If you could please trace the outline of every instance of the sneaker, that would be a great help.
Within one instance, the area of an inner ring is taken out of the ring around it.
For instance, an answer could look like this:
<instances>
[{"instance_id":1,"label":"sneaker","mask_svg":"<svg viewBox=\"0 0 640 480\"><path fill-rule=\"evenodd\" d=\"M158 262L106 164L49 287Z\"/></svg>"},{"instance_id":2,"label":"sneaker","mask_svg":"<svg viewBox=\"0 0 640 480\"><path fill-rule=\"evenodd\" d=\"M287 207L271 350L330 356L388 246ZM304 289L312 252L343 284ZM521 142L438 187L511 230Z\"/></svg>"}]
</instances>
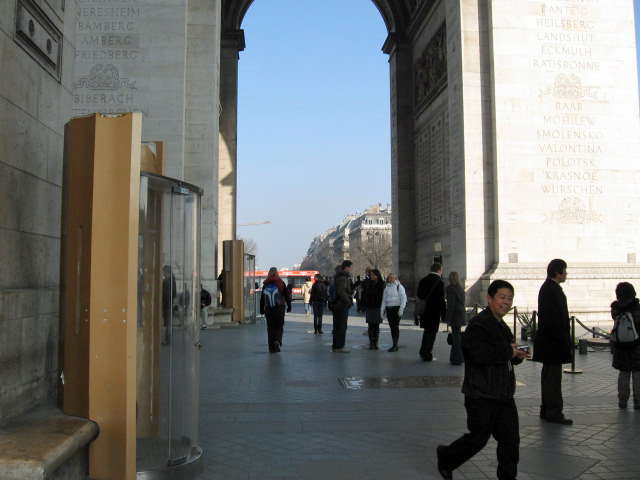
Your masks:
<instances>
[{"instance_id":1,"label":"sneaker","mask_svg":"<svg viewBox=\"0 0 640 480\"><path fill-rule=\"evenodd\" d=\"M343 347L343 348L336 349L332 349L333 352L342 353L350 353L350 350L347 349Z\"/></svg>"}]
</instances>

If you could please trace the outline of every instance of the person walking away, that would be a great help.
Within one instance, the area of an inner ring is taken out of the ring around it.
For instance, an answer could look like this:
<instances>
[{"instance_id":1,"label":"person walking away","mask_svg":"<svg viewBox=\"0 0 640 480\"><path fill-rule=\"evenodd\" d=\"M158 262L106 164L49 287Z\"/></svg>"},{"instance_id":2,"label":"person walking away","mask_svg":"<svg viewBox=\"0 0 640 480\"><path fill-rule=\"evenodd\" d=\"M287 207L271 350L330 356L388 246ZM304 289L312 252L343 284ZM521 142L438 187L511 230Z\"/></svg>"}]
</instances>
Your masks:
<instances>
[{"instance_id":1,"label":"person walking away","mask_svg":"<svg viewBox=\"0 0 640 480\"><path fill-rule=\"evenodd\" d=\"M444 282L441 280L442 270L441 264L436 262L431 266L429 274L421 279L419 283L416 295L419 300L425 300L425 306L424 311L419 317L420 327L424 329L421 346L419 354L423 361L433 361L432 351L439 325L445 318L446 313L445 292Z\"/></svg>"},{"instance_id":2,"label":"person walking away","mask_svg":"<svg viewBox=\"0 0 640 480\"><path fill-rule=\"evenodd\" d=\"M393 344L387 351L394 352L398 351L399 329L399 322L406 306L407 300L406 292L404 288L396 277L394 273L390 273L387 278L381 306L381 315L388 319Z\"/></svg>"},{"instance_id":3,"label":"person walking away","mask_svg":"<svg viewBox=\"0 0 640 480\"><path fill-rule=\"evenodd\" d=\"M350 283L350 276L353 263L348 260L344 260L334 278L334 282L336 293L336 299L331 305L331 310L333 314L333 337L332 352L350 353L345 347L349 308L353 305L351 288Z\"/></svg>"},{"instance_id":4,"label":"person walking away","mask_svg":"<svg viewBox=\"0 0 640 480\"><path fill-rule=\"evenodd\" d=\"M370 344L368 348L378 350L378 345L380 329L380 324L382 323L381 310L383 295L385 287L385 283L379 270L373 269L370 273L370 283L364 295L361 300L361 307L365 309L366 322L368 325L368 333Z\"/></svg>"},{"instance_id":5,"label":"person walking away","mask_svg":"<svg viewBox=\"0 0 640 480\"><path fill-rule=\"evenodd\" d=\"M327 289L326 283L323 280L321 275L318 272L315 276L315 281L311 288L309 301L313 308L314 322L314 334L322 334L322 322L324 309L326 301Z\"/></svg>"},{"instance_id":6,"label":"person walking away","mask_svg":"<svg viewBox=\"0 0 640 480\"><path fill-rule=\"evenodd\" d=\"M204 289L203 285L201 284L200 300L201 318L201 328L206 330L207 326L206 322L207 314L207 308L212 302L212 298L210 292Z\"/></svg>"},{"instance_id":7,"label":"person walking away","mask_svg":"<svg viewBox=\"0 0 640 480\"><path fill-rule=\"evenodd\" d=\"M291 312L291 296L288 290L279 276L278 272L276 267L271 267L268 273L268 277L264 280L260 301L260 313L264 315L267 323L268 339L268 345L269 351L273 353L279 352L282 345L283 329L285 317L285 307L287 312Z\"/></svg>"},{"instance_id":8,"label":"person walking away","mask_svg":"<svg viewBox=\"0 0 640 480\"><path fill-rule=\"evenodd\" d=\"M613 342L613 368L619 370L618 381L618 403L620 408L626 408L630 394L630 380L632 380L633 390L634 410L640 410L640 339L630 342ZM640 333L640 303L633 285L627 282L622 282L617 285L615 292L617 300L611 304L611 315L614 320L625 313L630 313L636 333Z\"/></svg>"},{"instance_id":9,"label":"person walking away","mask_svg":"<svg viewBox=\"0 0 640 480\"><path fill-rule=\"evenodd\" d=\"M566 297L560 284L566 282L567 272L567 263L561 259L553 259L547 267L547 278L540 289L538 297L538 327L534 343L533 360L543 364L541 374L541 398L540 417L551 423L570 425L574 422L564 417L563 410L562 383L562 364L571 363L573 344L570 331L570 321Z\"/></svg>"},{"instance_id":10,"label":"person walking away","mask_svg":"<svg viewBox=\"0 0 640 480\"><path fill-rule=\"evenodd\" d=\"M453 365L461 365L464 361L461 342L461 327L466 326L465 291L461 284L458 273L454 271L449 274L449 284L445 289L446 297L447 301L445 318L447 325L451 327L451 336L452 340L450 356L450 363Z\"/></svg>"},{"instance_id":11,"label":"person walking away","mask_svg":"<svg viewBox=\"0 0 640 480\"><path fill-rule=\"evenodd\" d=\"M175 276L172 274L170 265L164 265L163 268L162 297L162 310L163 322L165 329L165 333L162 345L168 345L170 342L170 336L172 311L174 299L177 293Z\"/></svg>"},{"instance_id":12,"label":"person walking away","mask_svg":"<svg viewBox=\"0 0 640 480\"><path fill-rule=\"evenodd\" d=\"M503 320L513 304L514 290L511 284L503 280L496 280L490 284L486 298L488 306L470 321L462 340L465 362L465 371L462 392L465 396L468 432L448 446L441 445L437 447L437 468L442 477L448 480L452 479L452 472L483 449L492 435L497 442L497 479L502 480L512 480L517 478L517 466L519 459L519 420L514 395L516 386L514 366L519 364L530 355L518 349L510 329Z\"/></svg>"},{"instance_id":13,"label":"person walking away","mask_svg":"<svg viewBox=\"0 0 640 480\"><path fill-rule=\"evenodd\" d=\"M306 316L310 316L311 309L310 300L310 295L311 289L313 284L310 277L306 277L306 279L302 286L301 290L303 298L303 301L306 313Z\"/></svg>"}]
</instances>

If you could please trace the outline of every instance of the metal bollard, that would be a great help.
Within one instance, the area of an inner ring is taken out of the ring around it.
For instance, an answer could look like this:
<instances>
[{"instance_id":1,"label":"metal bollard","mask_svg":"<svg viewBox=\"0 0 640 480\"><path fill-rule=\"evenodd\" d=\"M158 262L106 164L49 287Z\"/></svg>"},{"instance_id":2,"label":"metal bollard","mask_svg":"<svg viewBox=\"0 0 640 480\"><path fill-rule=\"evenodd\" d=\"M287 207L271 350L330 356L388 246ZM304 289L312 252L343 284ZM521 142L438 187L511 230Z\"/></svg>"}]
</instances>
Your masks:
<instances>
[{"instance_id":1,"label":"metal bollard","mask_svg":"<svg viewBox=\"0 0 640 480\"><path fill-rule=\"evenodd\" d=\"M585 339L579 339L578 342L578 346L579 354L583 355L588 353L587 348L588 350L588 341Z\"/></svg>"}]
</instances>

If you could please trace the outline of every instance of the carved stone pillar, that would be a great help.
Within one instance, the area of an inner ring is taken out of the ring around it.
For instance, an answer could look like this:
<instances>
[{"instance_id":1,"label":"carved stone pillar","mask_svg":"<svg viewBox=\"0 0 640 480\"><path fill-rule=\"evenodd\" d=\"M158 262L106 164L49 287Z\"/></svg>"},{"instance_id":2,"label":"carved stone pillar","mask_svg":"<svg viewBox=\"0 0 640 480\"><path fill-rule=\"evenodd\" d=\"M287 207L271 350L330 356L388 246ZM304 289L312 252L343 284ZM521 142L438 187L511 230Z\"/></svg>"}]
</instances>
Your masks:
<instances>
[{"instance_id":1,"label":"carved stone pillar","mask_svg":"<svg viewBox=\"0 0 640 480\"><path fill-rule=\"evenodd\" d=\"M218 196L218 240L217 263L219 270L222 265L222 242L226 240L236 240L237 173L237 116L238 94L238 66L239 52L245 49L244 30L236 30L223 33L221 42L220 65L220 108L219 131L219 162L218 179L219 183Z\"/></svg>"},{"instance_id":2,"label":"carved stone pillar","mask_svg":"<svg viewBox=\"0 0 640 480\"><path fill-rule=\"evenodd\" d=\"M383 51L389 55L390 70L391 120L391 165L392 187L392 216L393 234L392 238L393 258L393 270L398 276L410 295L414 293L417 281L414 270L415 260L415 192L413 134L412 60L411 45L406 39L391 33L383 47Z\"/></svg>"}]
</instances>

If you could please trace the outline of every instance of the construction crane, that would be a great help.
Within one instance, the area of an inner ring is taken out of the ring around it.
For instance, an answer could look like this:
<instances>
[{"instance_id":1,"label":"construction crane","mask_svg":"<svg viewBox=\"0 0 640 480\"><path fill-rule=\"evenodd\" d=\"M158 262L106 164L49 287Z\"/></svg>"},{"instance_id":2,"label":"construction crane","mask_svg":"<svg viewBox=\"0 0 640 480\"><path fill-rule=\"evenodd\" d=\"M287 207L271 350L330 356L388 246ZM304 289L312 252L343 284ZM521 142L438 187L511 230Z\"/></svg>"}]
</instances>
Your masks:
<instances>
[{"instance_id":1,"label":"construction crane","mask_svg":"<svg viewBox=\"0 0 640 480\"><path fill-rule=\"evenodd\" d=\"M244 226L248 226L266 224L271 224L271 221L262 221L258 222L251 222L238 224L236 225L237 227Z\"/></svg>"}]
</instances>

